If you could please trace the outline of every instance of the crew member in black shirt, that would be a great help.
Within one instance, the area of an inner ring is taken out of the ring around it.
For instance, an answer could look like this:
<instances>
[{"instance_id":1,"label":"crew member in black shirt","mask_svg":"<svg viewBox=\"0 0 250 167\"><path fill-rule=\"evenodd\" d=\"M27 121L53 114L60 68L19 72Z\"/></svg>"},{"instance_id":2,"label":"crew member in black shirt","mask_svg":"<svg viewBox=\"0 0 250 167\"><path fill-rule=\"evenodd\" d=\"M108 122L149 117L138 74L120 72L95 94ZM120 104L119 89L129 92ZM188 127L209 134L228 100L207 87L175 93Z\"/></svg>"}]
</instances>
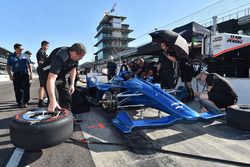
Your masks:
<instances>
[{"instance_id":1,"label":"crew member in black shirt","mask_svg":"<svg viewBox=\"0 0 250 167\"><path fill-rule=\"evenodd\" d=\"M75 89L74 85L75 81L76 72L76 68L78 65L78 61L83 58L86 52L86 49L84 45L80 43L76 43L69 47L61 47L54 50L52 52L42 65L42 70L45 77L44 81L42 84L44 87L46 84L46 89L48 93L49 98L49 102L48 111L53 111L57 108L60 109L61 107L70 110L71 106L71 96ZM70 83L71 83L68 87L68 85L65 78L68 73L70 74ZM57 92L59 97L58 98L59 102L58 104L57 97Z\"/></svg>"},{"instance_id":2,"label":"crew member in black shirt","mask_svg":"<svg viewBox=\"0 0 250 167\"><path fill-rule=\"evenodd\" d=\"M217 111L221 111L221 109L224 109L231 105L233 105L237 103L238 97L236 93L230 83L223 77L215 73L209 73L202 71L201 73L197 75L198 80L203 83L207 84L208 90L208 92L200 93L195 93L196 96L200 96L199 97L201 101L201 104L203 104L203 108L200 110L203 112L210 110Z\"/></svg>"},{"instance_id":3,"label":"crew member in black shirt","mask_svg":"<svg viewBox=\"0 0 250 167\"><path fill-rule=\"evenodd\" d=\"M38 107L45 107L45 105L43 101L44 96L45 92L44 87L40 84L45 81L42 81L43 78L46 78L41 76L42 75L42 71L41 67L45 60L48 56L46 52L48 50L49 46L49 42L47 41L42 41L41 43L41 47L38 51L36 55L37 59L38 67L37 66L37 71L39 78L40 86L38 94L39 101L38 102Z\"/></svg>"},{"instance_id":4,"label":"crew member in black shirt","mask_svg":"<svg viewBox=\"0 0 250 167\"><path fill-rule=\"evenodd\" d=\"M179 61L179 70L181 78L181 81L184 82L186 90L188 95L186 100L188 101L192 101L194 97L194 92L192 88L192 79L194 75L194 72L192 64L187 60L189 59L181 58Z\"/></svg>"},{"instance_id":5,"label":"crew member in black shirt","mask_svg":"<svg viewBox=\"0 0 250 167\"><path fill-rule=\"evenodd\" d=\"M110 56L110 60L107 64L107 74L108 72L107 76L108 80L111 80L116 74L117 66L115 62L113 60L113 56Z\"/></svg>"},{"instance_id":6,"label":"crew member in black shirt","mask_svg":"<svg viewBox=\"0 0 250 167\"><path fill-rule=\"evenodd\" d=\"M160 76L160 80L161 88L164 89L173 89L174 87L174 78L175 70L174 72L173 62L176 62L176 52L171 48L169 44L165 42L161 42L161 47L163 51L159 58L157 68L157 72Z\"/></svg>"}]
</instances>

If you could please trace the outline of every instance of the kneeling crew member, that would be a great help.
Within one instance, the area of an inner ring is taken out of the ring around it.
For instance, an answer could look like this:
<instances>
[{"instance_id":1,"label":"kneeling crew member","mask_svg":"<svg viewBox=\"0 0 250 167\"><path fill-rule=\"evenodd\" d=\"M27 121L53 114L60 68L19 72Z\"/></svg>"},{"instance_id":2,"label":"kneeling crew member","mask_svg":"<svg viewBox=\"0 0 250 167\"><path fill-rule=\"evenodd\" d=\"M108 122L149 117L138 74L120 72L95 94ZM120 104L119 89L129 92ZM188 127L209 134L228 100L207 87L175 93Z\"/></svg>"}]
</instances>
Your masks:
<instances>
[{"instance_id":1,"label":"kneeling crew member","mask_svg":"<svg viewBox=\"0 0 250 167\"><path fill-rule=\"evenodd\" d=\"M208 92L206 93L200 93L202 94L197 93L195 94L199 96L201 103L204 107L200 111L205 112L209 110L213 110L214 112L221 111L221 109L224 109L231 105L233 105L237 103L238 97L236 93L230 83L223 77L218 74L214 73L201 72L201 73L197 75L198 80L208 85Z\"/></svg>"}]
</instances>

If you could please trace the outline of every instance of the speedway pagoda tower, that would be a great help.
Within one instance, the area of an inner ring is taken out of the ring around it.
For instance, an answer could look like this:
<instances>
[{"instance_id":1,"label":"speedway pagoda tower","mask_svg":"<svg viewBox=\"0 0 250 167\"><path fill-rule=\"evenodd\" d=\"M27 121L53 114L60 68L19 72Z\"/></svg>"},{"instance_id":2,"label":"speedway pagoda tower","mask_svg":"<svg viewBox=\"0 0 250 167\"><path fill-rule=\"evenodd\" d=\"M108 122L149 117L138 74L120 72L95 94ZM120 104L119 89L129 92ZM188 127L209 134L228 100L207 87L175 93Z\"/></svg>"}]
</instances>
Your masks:
<instances>
[{"instance_id":1,"label":"speedway pagoda tower","mask_svg":"<svg viewBox=\"0 0 250 167\"><path fill-rule=\"evenodd\" d=\"M129 32L130 34L133 30L129 29L129 25L127 24L122 24L122 22L127 18L123 16L110 15L110 12L105 12L104 16L100 22L97 28L97 33L94 38L97 38L97 42L94 46L98 48L96 52L94 53L95 57L95 61L103 61L107 59L112 55L116 55L120 52L125 50L128 49L128 43L134 40L134 38L129 38Z\"/></svg>"}]
</instances>

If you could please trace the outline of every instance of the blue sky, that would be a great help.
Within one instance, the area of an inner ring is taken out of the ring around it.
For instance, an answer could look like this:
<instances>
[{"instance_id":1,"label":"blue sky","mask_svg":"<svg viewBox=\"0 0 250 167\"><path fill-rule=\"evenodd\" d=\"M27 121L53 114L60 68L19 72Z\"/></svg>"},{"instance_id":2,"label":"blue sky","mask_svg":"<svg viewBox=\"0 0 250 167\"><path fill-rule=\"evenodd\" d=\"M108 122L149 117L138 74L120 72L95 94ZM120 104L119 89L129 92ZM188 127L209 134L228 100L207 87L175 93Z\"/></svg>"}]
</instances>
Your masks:
<instances>
[{"instance_id":1,"label":"blue sky","mask_svg":"<svg viewBox=\"0 0 250 167\"><path fill-rule=\"evenodd\" d=\"M49 54L55 48L61 46L69 46L76 42L82 42L87 48L88 52L82 62L93 60L93 53L97 50L92 46L98 41L94 37L96 33L96 29L106 10L110 10L115 2L116 5L114 14L128 17L124 23L129 24L130 28L134 30L129 36L137 39L128 45L133 46L137 46L150 41L150 37L146 34L155 28L166 29L171 29L182 25L191 21L206 22L214 15L220 14L229 10L232 12L249 7L250 0L182 0L95 0L20 0L1 0L0 5L0 18L1 22L0 29L0 46L13 51L13 44L18 42L22 44L26 50L29 50L33 53L32 60L36 61L35 55L40 46L41 40L46 40L50 42ZM205 9L204 8L218 1L216 6L209 7ZM226 12L225 15L230 14ZM180 19L180 21L175 21Z\"/></svg>"}]
</instances>

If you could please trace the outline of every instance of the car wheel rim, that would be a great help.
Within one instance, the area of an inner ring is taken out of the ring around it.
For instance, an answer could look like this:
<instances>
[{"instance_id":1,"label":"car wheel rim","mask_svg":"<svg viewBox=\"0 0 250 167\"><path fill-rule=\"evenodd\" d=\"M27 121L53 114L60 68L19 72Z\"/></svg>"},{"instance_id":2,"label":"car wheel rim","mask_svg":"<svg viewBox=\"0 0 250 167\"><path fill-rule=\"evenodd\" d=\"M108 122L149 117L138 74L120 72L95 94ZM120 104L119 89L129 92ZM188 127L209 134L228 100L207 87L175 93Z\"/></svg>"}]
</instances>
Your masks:
<instances>
[{"instance_id":1,"label":"car wheel rim","mask_svg":"<svg viewBox=\"0 0 250 167\"><path fill-rule=\"evenodd\" d=\"M48 119L53 117L57 115L57 113L55 112L49 112L45 110L41 110L37 111L29 111L23 114L22 117L24 120L31 121L40 121Z\"/></svg>"},{"instance_id":2,"label":"car wheel rim","mask_svg":"<svg viewBox=\"0 0 250 167\"><path fill-rule=\"evenodd\" d=\"M111 92L107 92L103 95L102 100L103 101L102 104L103 108L106 109L110 108L112 104L112 96Z\"/></svg>"}]
</instances>

